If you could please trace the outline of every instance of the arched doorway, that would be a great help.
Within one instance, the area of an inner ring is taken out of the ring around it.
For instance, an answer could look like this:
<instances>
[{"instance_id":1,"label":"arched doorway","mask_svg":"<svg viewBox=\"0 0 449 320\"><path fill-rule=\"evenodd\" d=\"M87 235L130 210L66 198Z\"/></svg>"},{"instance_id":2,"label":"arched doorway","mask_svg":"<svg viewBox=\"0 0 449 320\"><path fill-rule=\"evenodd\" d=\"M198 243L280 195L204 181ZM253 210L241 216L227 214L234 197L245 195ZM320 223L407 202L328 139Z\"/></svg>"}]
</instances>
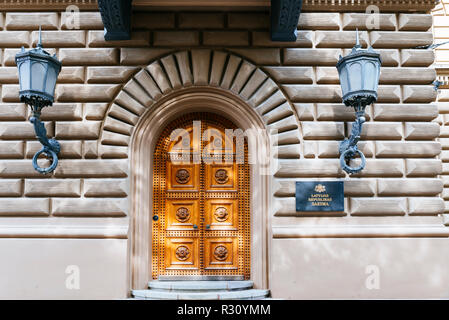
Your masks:
<instances>
[{"instance_id":1,"label":"arched doorway","mask_svg":"<svg viewBox=\"0 0 449 320\"><path fill-rule=\"evenodd\" d=\"M228 92L220 89L207 87L209 88L186 88L170 95L163 99L142 116L134 131L133 137L130 148L131 164L130 188L131 188L130 207L129 252L130 256L129 275L129 289L145 289L152 278L153 260L152 235L153 197L153 183L154 153L157 142L163 131L170 123L181 116L194 112L201 112L205 111L222 116L231 121L244 131L250 130L259 130L258 142L260 145L255 147L258 153L265 154L270 147L269 137L262 119L252 107ZM269 239L271 235L270 218L271 199L270 176L266 174L264 166L257 162L250 165L250 172L251 192L249 196L251 215L251 264L250 279L254 281L255 288L269 288L268 278L269 274L268 266L269 260L268 254L270 245ZM251 151L255 145L249 140L248 146Z\"/></svg>"},{"instance_id":2,"label":"arched doorway","mask_svg":"<svg viewBox=\"0 0 449 320\"><path fill-rule=\"evenodd\" d=\"M152 279L230 279L237 280L250 278L250 167L248 161L248 147L243 134L232 122L221 116L212 113L197 112L184 115L170 123L163 131L158 140L153 154L153 212L152 235Z\"/></svg>"}]
</instances>

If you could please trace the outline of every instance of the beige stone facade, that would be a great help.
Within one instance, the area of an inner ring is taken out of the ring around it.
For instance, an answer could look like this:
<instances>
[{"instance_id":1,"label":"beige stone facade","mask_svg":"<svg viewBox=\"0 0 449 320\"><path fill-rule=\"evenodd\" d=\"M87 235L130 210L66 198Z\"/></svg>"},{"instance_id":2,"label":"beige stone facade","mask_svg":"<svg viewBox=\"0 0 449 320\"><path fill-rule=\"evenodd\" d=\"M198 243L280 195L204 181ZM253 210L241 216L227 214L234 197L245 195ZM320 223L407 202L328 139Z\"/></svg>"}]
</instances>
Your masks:
<instances>
[{"instance_id":1,"label":"beige stone facade","mask_svg":"<svg viewBox=\"0 0 449 320\"><path fill-rule=\"evenodd\" d=\"M172 120L187 112L198 110L222 114L243 128L277 129L278 146L272 147L280 166L271 175L263 176L255 165L251 179L254 192L251 206L252 254L251 277L257 288L269 288L273 298L299 299L332 298L448 298L449 229L445 225L446 176L445 157L445 90L441 89L438 106L432 83L436 78L434 50L419 48L433 43L431 8L436 4L425 1L391 5L379 0L378 26L368 29L367 3L331 2L321 5L304 0L296 42L271 42L269 34L270 21L267 7L212 9L154 8L137 5L133 14L132 40L105 42L100 12L90 7L81 8L79 29L70 29L69 15L62 8L27 11L5 7L0 14L0 257L5 263L0 263L0 298L126 298L132 289L143 289L150 278L151 254L151 190L152 149L162 129ZM50 136L55 136L62 145L60 161L55 173L44 177L32 169L31 158L40 147L28 118L31 112L19 99L18 75L14 57L21 47L30 48L37 43L39 24L44 47L58 56L64 65L57 82L55 106L44 109L42 117ZM349 134L355 112L343 105L336 64L340 55L347 55L356 42L355 28L359 29L363 47L370 45L381 54L382 62L378 102L369 107L360 145L367 158L366 168L359 174L350 176L340 169L338 143ZM295 212L295 181L340 179L345 181L345 212ZM74 265L79 268L80 289L68 289L66 285ZM449 23L439 9L433 17L449 28ZM441 62L446 62L444 47L436 52ZM376 274L380 280L378 287L369 285ZM444 40L435 28L435 39Z\"/></svg>"}]
</instances>

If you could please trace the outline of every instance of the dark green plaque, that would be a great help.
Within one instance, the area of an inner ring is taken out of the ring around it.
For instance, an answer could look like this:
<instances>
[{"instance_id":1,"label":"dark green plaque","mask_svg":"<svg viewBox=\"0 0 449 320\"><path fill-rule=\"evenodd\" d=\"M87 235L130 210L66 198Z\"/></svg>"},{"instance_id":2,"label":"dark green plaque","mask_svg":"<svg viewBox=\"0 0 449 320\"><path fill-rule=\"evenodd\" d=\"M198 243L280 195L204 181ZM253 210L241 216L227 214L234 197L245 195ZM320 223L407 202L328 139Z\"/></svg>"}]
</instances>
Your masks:
<instances>
[{"instance_id":1,"label":"dark green plaque","mask_svg":"<svg viewBox=\"0 0 449 320\"><path fill-rule=\"evenodd\" d=\"M343 181L298 181L296 184L296 211L344 211L344 186Z\"/></svg>"}]
</instances>

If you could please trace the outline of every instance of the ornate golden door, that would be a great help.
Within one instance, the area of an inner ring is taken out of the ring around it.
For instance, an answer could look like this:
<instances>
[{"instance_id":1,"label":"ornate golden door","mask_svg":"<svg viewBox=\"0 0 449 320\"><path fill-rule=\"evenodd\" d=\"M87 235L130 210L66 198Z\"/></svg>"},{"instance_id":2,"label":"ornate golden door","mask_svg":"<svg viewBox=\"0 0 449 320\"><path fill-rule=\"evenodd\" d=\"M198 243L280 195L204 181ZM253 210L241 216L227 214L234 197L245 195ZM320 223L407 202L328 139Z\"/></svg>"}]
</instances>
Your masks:
<instances>
[{"instance_id":1,"label":"ornate golden door","mask_svg":"<svg viewBox=\"0 0 449 320\"><path fill-rule=\"evenodd\" d=\"M250 195L248 155L246 141L242 140L238 143L237 138L226 138L226 129L237 129L233 123L216 115L205 113L194 113L183 116L171 123L163 132L156 146L154 157L153 182L153 204L152 275L153 279L162 278L225 278L250 279L250 209L249 201Z\"/></svg>"}]
</instances>

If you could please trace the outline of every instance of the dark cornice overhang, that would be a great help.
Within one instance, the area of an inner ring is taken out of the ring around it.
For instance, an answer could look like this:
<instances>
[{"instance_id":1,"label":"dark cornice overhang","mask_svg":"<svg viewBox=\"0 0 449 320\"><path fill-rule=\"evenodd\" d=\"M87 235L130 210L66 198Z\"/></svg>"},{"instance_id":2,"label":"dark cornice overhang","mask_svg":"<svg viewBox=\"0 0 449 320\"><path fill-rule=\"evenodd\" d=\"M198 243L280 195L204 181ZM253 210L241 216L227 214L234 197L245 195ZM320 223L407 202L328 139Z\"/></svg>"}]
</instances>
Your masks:
<instances>
[{"instance_id":1,"label":"dark cornice overhang","mask_svg":"<svg viewBox=\"0 0 449 320\"><path fill-rule=\"evenodd\" d=\"M104 36L105 40L109 41L116 40L129 40L131 37L131 26L132 4L132 0L98 0L98 7L100 12L104 27Z\"/></svg>"}]
</instances>

